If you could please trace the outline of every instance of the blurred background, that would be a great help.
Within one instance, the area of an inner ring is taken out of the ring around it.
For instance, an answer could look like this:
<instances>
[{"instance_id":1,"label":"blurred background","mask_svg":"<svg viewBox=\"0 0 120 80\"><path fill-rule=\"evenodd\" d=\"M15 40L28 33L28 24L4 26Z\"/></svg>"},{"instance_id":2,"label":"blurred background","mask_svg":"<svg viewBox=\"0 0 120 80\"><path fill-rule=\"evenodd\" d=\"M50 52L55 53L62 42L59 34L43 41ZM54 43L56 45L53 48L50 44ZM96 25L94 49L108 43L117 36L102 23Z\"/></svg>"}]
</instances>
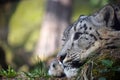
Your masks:
<instances>
[{"instance_id":1,"label":"blurred background","mask_svg":"<svg viewBox=\"0 0 120 80\"><path fill-rule=\"evenodd\" d=\"M28 71L30 67L35 65L38 60L47 61L53 56L55 56L60 49L62 44L61 37L62 39L62 34L65 28L79 18L80 15L89 15L91 14L102 7L106 4L110 2L116 1L118 0L10 0L0 0L0 68L8 69L7 68L7 66L10 65L15 69L21 71Z\"/></svg>"}]
</instances>

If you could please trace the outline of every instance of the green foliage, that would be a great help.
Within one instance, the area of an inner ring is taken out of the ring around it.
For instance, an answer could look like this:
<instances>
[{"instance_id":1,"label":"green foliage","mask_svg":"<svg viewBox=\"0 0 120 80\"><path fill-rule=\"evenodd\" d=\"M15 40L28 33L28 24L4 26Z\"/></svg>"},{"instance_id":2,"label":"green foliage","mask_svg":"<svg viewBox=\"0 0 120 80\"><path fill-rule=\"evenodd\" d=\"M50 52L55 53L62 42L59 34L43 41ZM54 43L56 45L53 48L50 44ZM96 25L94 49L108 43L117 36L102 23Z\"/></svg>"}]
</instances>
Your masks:
<instances>
[{"instance_id":1,"label":"green foliage","mask_svg":"<svg viewBox=\"0 0 120 80\"><path fill-rule=\"evenodd\" d=\"M106 80L106 78L105 77L101 77L97 80Z\"/></svg>"},{"instance_id":2,"label":"green foliage","mask_svg":"<svg viewBox=\"0 0 120 80\"><path fill-rule=\"evenodd\" d=\"M111 60L105 59L101 61L102 65L106 66L107 68L111 68L113 64L113 61Z\"/></svg>"},{"instance_id":3,"label":"green foliage","mask_svg":"<svg viewBox=\"0 0 120 80\"><path fill-rule=\"evenodd\" d=\"M120 78L119 77L120 69L120 65L119 58L115 57L115 56L113 53L111 56L111 50L103 50L102 52L104 53L100 55L96 57L95 56L94 63L93 67L94 65L94 67L92 71L93 72L93 76L94 76L96 80L119 80ZM119 48L117 49L116 50L116 51L120 49Z\"/></svg>"},{"instance_id":4,"label":"green foliage","mask_svg":"<svg viewBox=\"0 0 120 80\"><path fill-rule=\"evenodd\" d=\"M11 68L9 65L7 70L1 69L0 71L0 75L4 77L11 78L12 78L17 76L17 72L12 68Z\"/></svg>"},{"instance_id":5,"label":"green foliage","mask_svg":"<svg viewBox=\"0 0 120 80\"><path fill-rule=\"evenodd\" d=\"M91 4L94 5L98 5L98 3L102 0L90 0Z\"/></svg>"},{"instance_id":6,"label":"green foliage","mask_svg":"<svg viewBox=\"0 0 120 80\"><path fill-rule=\"evenodd\" d=\"M104 5L108 3L109 0L72 0L74 1L73 12L72 21L74 21L78 19L80 15L89 15L93 13L93 12L97 10Z\"/></svg>"},{"instance_id":7,"label":"green foliage","mask_svg":"<svg viewBox=\"0 0 120 80\"><path fill-rule=\"evenodd\" d=\"M36 78L40 78L40 77L44 78L48 78L49 76L48 77L48 72L44 62L40 61L39 61L33 69L29 72L25 73L27 77L28 76L30 78L34 78L32 79Z\"/></svg>"},{"instance_id":8,"label":"green foliage","mask_svg":"<svg viewBox=\"0 0 120 80\"><path fill-rule=\"evenodd\" d=\"M9 23L9 33L8 40L9 44L13 47L17 47L21 46L25 48L26 51L32 51L34 47L35 43L38 38L40 29L40 27L42 20L44 12L44 2L46 1L42 0L35 0L37 1L31 0L21 0L18 4L18 5L15 12L12 16Z\"/></svg>"},{"instance_id":9,"label":"green foliage","mask_svg":"<svg viewBox=\"0 0 120 80\"><path fill-rule=\"evenodd\" d=\"M94 6L101 6L107 4L109 0L90 0L90 3Z\"/></svg>"}]
</instances>

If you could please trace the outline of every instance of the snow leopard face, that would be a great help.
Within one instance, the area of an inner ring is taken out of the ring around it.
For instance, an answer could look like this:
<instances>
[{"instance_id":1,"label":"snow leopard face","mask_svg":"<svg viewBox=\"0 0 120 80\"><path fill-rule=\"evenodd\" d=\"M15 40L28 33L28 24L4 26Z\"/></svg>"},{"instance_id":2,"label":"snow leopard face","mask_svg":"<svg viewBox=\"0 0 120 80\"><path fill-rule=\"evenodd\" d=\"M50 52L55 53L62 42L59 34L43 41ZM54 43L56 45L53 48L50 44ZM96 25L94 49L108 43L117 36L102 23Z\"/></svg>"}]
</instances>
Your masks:
<instances>
[{"instance_id":1,"label":"snow leopard face","mask_svg":"<svg viewBox=\"0 0 120 80\"><path fill-rule=\"evenodd\" d=\"M100 39L99 35L100 35L98 31L97 30L99 29L99 25L97 28L92 22L94 21L90 20L94 17L92 16L81 16L78 21L73 24L72 26L68 27L69 28L65 30L63 40L64 40L63 47L58 54L57 57L59 61L62 65L64 67L64 71L67 77L69 77L77 75L77 73L79 69L80 66L84 64L84 60L93 52L99 48L101 46L99 41ZM74 73L74 75L72 74L70 73ZM104 24L101 25L104 26Z\"/></svg>"},{"instance_id":2,"label":"snow leopard face","mask_svg":"<svg viewBox=\"0 0 120 80\"><path fill-rule=\"evenodd\" d=\"M58 52L57 58L59 63L63 68L63 70L66 76L69 78L77 75L77 73L81 65L83 65L87 57L88 58L94 52L95 52L110 41L111 37L109 34L114 35L113 33L108 33L111 31L117 30L115 29L117 28L113 25L115 24L114 22L115 16L114 18L115 13L114 12L114 8L112 6L108 5L107 5L99 11L93 14L94 15L86 16L80 16L78 20L75 23L65 29L67 30L64 31L63 42L64 40L63 46L59 53ZM120 27L116 29L119 29L120 31Z\"/></svg>"}]
</instances>

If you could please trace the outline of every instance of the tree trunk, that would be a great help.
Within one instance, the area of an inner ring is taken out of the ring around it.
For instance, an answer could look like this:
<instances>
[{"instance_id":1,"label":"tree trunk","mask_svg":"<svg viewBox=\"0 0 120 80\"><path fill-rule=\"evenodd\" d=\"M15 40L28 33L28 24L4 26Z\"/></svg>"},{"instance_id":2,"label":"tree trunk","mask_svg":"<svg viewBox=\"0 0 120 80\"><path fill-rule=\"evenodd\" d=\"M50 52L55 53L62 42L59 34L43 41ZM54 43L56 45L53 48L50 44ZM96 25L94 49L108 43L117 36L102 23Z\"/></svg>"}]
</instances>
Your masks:
<instances>
[{"instance_id":1,"label":"tree trunk","mask_svg":"<svg viewBox=\"0 0 120 80\"><path fill-rule=\"evenodd\" d=\"M52 55L56 52L55 51L59 49L61 45L61 40L62 34L65 28L66 27L67 27L70 21L72 9L72 4L71 6L72 0L47 0L46 9L46 10L43 21L41 28L40 34L38 42L36 46L35 52L38 57L42 60L43 60Z\"/></svg>"},{"instance_id":2,"label":"tree trunk","mask_svg":"<svg viewBox=\"0 0 120 80\"><path fill-rule=\"evenodd\" d=\"M0 6L0 67L1 65L3 69L7 69L6 55L5 51L6 52L4 48L5 45L9 46L8 45L8 41L7 37L8 39L9 27L9 21L11 16L15 9L14 7L16 6L16 5L9 1L1 1Z\"/></svg>"}]
</instances>

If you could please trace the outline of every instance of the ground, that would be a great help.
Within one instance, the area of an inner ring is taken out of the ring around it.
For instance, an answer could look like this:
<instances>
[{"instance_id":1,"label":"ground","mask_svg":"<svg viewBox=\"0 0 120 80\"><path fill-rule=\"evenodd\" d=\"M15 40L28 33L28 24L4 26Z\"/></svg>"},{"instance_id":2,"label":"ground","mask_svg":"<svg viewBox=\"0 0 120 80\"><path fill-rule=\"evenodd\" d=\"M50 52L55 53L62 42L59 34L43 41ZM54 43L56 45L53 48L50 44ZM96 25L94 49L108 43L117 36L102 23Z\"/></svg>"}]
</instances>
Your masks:
<instances>
[{"instance_id":1,"label":"ground","mask_svg":"<svg viewBox=\"0 0 120 80\"><path fill-rule=\"evenodd\" d=\"M120 72L120 48L116 48L118 49L104 49L97 53L92 53L95 55L93 55L87 59L85 64L84 65L80 67L80 72L79 72L77 77L70 79L73 80L84 80L88 78L88 79L93 78L95 79L93 80L120 80L120 76L119 78ZM68 78L57 78L48 76L47 71L48 70L44 67L47 66L43 63L45 62L40 62L37 64L37 68L36 66L32 71L28 72L16 72L15 70L10 67L9 66L8 70L2 70L0 71L1 79L4 80L4 79L21 80L25 79L26 80L65 80Z\"/></svg>"}]
</instances>

